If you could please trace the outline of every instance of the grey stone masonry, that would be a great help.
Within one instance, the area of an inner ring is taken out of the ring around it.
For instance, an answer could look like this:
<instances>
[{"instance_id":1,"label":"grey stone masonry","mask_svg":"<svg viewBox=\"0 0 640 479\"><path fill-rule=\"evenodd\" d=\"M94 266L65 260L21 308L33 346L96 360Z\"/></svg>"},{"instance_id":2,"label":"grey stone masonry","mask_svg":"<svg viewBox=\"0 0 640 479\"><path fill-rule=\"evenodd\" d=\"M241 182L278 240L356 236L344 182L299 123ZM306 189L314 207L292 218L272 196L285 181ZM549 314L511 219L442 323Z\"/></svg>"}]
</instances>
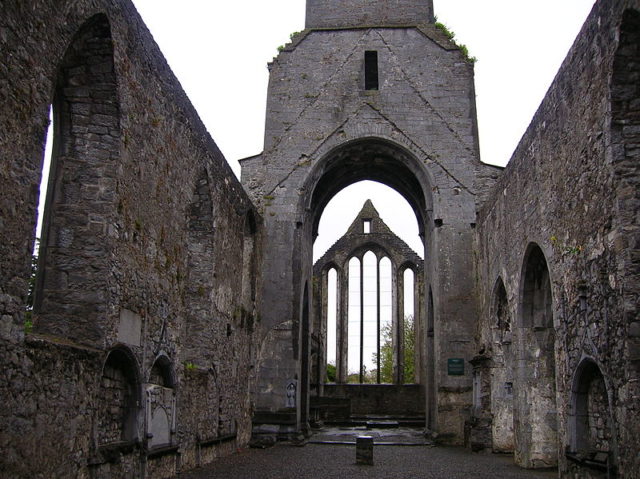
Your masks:
<instances>
[{"instance_id":1,"label":"grey stone masonry","mask_svg":"<svg viewBox=\"0 0 640 479\"><path fill-rule=\"evenodd\" d=\"M640 111L639 67L640 49L640 3L636 0L598 0L492 194L478 217L479 286L482 314L479 326L480 347L501 365L493 377L501 383L490 388L495 392L505 389L503 381L513 381L513 397L497 397L493 402L494 412L504 429L506 413L514 426L516 462L528 468L558 462L562 477L595 477L616 470L620 477L638 477L640 441L640 361L638 333L639 292L638 267L639 249L638 232L639 196L638 138ZM530 282L545 264L548 271L546 297L535 297L546 290ZM547 325L526 323L533 313L533 319L546 316ZM510 331L504 330L504 317L512 318ZM535 250L540 261L530 261ZM540 407L543 395L548 406ZM535 307L547 303L543 311ZM540 382L546 375L547 386Z\"/></svg>"},{"instance_id":2,"label":"grey stone masonry","mask_svg":"<svg viewBox=\"0 0 640 479\"><path fill-rule=\"evenodd\" d=\"M130 0L82 0L70 2L8 0L0 5L0 184L0 362L4 367L0 388L0 474L4 477L171 477L181 470L205 463L248 443L251 429L250 387L255 359L254 338L259 328L257 309L260 293L243 295L243 284L255 284L260 261L262 220L192 106ZM53 154L33 303L29 299L37 206L49 112L53 105ZM161 363L165 378L160 386L152 372Z\"/></svg>"},{"instance_id":3,"label":"grey stone masonry","mask_svg":"<svg viewBox=\"0 0 640 479\"><path fill-rule=\"evenodd\" d=\"M343 0L307 0L306 11L306 28L334 28L339 27L407 25L419 23L428 23L433 21L433 0L354 0L347 2Z\"/></svg>"},{"instance_id":4,"label":"grey stone masonry","mask_svg":"<svg viewBox=\"0 0 640 479\"><path fill-rule=\"evenodd\" d=\"M260 348L269 353L260 368L256 408L265 413L285 413L286 396L283 386L288 378L306 376L304 322L303 293L312 280L312 243L322 211L332 196L351 183L367 179L382 182L399 191L410 202L425 240L424 286L433 291L435 314L433 360L425 366L432 370L434 396L430 428L438 429L444 442L463 443L464 418L471 402L471 377L468 371L460 377L447 374L446 366L448 358L473 358L476 310L472 242L477 210L498 170L481 163L479 159L472 63L432 24L423 24L429 20L429 2L400 2L398 11L408 15L401 26L361 28L360 1L341 0L328 3L311 1L308 5L308 19L345 12L345 22L339 27L308 29L296 35L270 66L264 148L262 154L242 161L242 181L265 219L266 237L263 268L263 323L273 331ZM377 51L378 89L365 88L366 52ZM295 410L297 427L304 427L306 412L304 403ZM300 389L303 393L308 386L303 380ZM383 2L367 2L374 8Z\"/></svg>"}]
</instances>

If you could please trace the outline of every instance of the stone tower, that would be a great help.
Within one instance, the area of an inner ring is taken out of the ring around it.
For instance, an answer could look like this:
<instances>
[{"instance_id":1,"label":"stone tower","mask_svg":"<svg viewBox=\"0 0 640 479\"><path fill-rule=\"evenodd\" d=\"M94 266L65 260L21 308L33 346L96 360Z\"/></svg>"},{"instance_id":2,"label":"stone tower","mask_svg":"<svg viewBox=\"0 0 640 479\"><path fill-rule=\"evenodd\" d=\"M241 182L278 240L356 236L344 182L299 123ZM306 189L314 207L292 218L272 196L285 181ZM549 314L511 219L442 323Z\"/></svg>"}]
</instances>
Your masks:
<instances>
[{"instance_id":1,"label":"stone tower","mask_svg":"<svg viewBox=\"0 0 640 479\"><path fill-rule=\"evenodd\" d=\"M283 434L305 429L308 417L310 339L312 332L312 248L321 214L328 201L341 189L360 180L374 180L388 185L404 196L415 212L424 245L424 295L420 300L425 313L424 367L419 382L425 388L427 425L455 444L463 442L464 411L471 407L471 371L448 371L449 359L468 361L475 355L473 339L478 310L474 294L473 236L477 208L499 170L481 163L479 157L472 62L433 23L433 2L421 0L307 0L306 30L296 34L269 66L270 74L263 153L242 161L242 181L264 217L266 226L261 313L263 332L257 375L255 424L278 424ZM296 386L295 406L291 395Z\"/></svg>"}]
</instances>

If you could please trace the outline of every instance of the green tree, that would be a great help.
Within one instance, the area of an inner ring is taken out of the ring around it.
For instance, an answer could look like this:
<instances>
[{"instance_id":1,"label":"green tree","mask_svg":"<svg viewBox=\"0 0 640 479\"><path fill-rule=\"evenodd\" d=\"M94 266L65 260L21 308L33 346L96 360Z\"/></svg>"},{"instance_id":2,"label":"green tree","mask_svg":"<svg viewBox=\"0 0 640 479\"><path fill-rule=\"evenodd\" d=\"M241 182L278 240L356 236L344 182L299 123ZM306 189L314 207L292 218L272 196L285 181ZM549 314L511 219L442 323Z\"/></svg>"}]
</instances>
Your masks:
<instances>
[{"instance_id":1,"label":"green tree","mask_svg":"<svg viewBox=\"0 0 640 479\"><path fill-rule=\"evenodd\" d=\"M393 383L393 354L392 327L391 323L388 323L381 328L381 340L380 353L381 357L380 364L380 379L381 383ZM415 337L413 315L407 315L404 320L404 383L412 383L415 381L414 374L415 369L414 365ZM374 353L372 357L374 364L377 364L377 353ZM376 371L374 369L373 373L375 378Z\"/></svg>"},{"instance_id":2,"label":"green tree","mask_svg":"<svg viewBox=\"0 0 640 479\"><path fill-rule=\"evenodd\" d=\"M326 378L327 382L336 382L336 367L334 364L328 363L327 366L326 374Z\"/></svg>"}]
</instances>

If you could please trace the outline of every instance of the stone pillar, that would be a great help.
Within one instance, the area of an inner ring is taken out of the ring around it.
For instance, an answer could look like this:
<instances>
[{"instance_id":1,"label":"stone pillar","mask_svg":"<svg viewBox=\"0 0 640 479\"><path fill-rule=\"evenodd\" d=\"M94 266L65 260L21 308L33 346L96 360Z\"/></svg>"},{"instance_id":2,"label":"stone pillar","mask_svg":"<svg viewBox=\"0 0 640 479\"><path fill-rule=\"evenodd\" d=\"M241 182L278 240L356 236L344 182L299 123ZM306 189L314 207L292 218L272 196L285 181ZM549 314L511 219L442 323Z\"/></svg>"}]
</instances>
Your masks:
<instances>
[{"instance_id":1,"label":"stone pillar","mask_svg":"<svg viewBox=\"0 0 640 479\"><path fill-rule=\"evenodd\" d=\"M369 436L358 436L356 439L356 465L373 465L373 437Z\"/></svg>"}]
</instances>

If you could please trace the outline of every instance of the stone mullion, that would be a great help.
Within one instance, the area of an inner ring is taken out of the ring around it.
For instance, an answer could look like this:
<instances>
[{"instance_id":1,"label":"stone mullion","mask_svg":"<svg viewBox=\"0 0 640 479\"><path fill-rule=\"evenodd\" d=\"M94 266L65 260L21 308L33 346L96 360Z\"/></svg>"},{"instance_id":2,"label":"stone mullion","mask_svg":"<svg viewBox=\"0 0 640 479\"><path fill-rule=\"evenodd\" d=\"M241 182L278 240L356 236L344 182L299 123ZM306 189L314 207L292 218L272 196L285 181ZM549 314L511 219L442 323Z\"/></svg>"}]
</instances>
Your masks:
<instances>
[{"instance_id":1,"label":"stone mullion","mask_svg":"<svg viewBox=\"0 0 640 479\"><path fill-rule=\"evenodd\" d=\"M381 382L381 372L380 368L381 364L381 349L380 337L381 317L380 298L381 300L380 289L380 261L376 256L376 290L377 306L376 310L377 318L377 332L376 336L377 340L377 379L376 381L379 385Z\"/></svg>"},{"instance_id":2,"label":"stone mullion","mask_svg":"<svg viewBox=\"0 0 640 479\"><path fill-rule=\"evenodd\" d=\"M360 366L359 373L359 382L364 383L363 358L364 324L364 256L360 258L360 324L360 333L359 356Z\"/></svg>"},{"instance_id":3,"label":"stone mullion","mask_svg":"<svg viewBox=\"0 0 640 479\"><path fill-rule=\"evenodd\" d=\"M348 295L350 278L347 270L341 269L338 273L338 289L337 298L339 298L337 316L336 315L337 331L336 368L337 374L336 381L339 383L346 383L348 371Z\"/></svg>"},{"instance_id":4,"label":"stone mullion","mask_svg":"<svg viewBox=\"0 0 640 479\"><path fill-rule=\"evenodd\" d=\"M401 341L402 337L401 330L403 324L404 312L404 280L403 273L398 270L396 272L396 297L393 320L392 327L393 367L393 382L396 384L402 384L402 368L401 345Z\"/></svg>"}]
</instances>

